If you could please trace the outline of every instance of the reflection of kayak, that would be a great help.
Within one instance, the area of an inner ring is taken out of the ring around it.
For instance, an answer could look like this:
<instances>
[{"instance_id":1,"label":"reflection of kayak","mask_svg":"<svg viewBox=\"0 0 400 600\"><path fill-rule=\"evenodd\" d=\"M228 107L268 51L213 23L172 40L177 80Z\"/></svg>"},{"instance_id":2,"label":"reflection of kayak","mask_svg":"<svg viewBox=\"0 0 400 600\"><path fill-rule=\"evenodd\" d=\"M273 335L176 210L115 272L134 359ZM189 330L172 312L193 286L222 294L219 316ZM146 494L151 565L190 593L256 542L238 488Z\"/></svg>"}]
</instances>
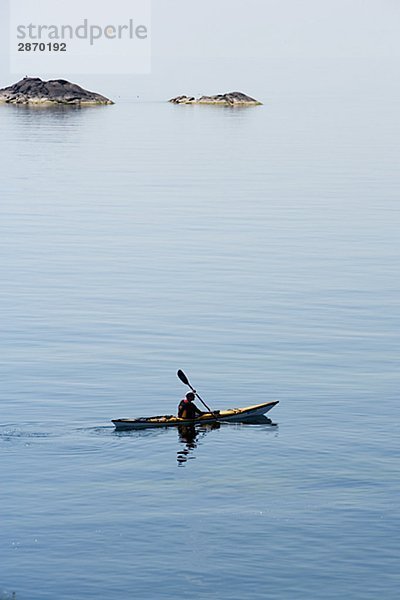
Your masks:
<instances>
[{"instance_id":1,"label":"reflection of kayak","mask_svg":"<svg viewBox=\"0 0 400 600\"><path fill-rule=\"evenodd\" d=\"M264 415L276 405L279 401L272 401L270 402L241 408L237 408L219 411L212 413L205 413L195 419L189 419L181 418L171 415L138 418L134 419L120 419L112 420L117 430L141 429L171 426L205 424L219 422L245 422Z\"/></svg>"}]
</instances>

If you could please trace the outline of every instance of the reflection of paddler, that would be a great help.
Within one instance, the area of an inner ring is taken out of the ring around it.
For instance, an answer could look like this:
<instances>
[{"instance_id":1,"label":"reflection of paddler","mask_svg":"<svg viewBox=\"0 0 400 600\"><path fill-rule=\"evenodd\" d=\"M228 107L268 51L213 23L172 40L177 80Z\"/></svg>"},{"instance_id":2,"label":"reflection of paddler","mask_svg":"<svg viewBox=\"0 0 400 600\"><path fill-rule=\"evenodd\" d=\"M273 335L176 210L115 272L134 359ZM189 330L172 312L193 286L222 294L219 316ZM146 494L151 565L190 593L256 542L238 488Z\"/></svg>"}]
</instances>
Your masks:
<instances>
[{"instance_id":1,"label":"reflection of paddler","mask_svg":"<svg viewBox=\"0 0 400 600\"><path fill-rule=\"evenodd\" d=\"M213 423L202 426L200 429L191 424L187 425L179 425L178 427L179 441L186 446L177 452L177 460L180 465L184 463L190 458L196 458L193 456L189 456L193 450L197 447L197 440L199 436L203 437L208 432L215 429L219 429L221 427L220 423Z\"/></svg>"},{"instance_id":2,"label":"reflection of paddler","mask_svg":"<svg viewBox=\"0 0 400 600\"><path fill-rule=\"evenodd\" d=\"M178 407L178 417L186 419L194 419L198 416L202 416L203 412L199 410L197 406L194 404L195 394L194 392L188 392L183 400L182 399Z\"/></svg>"},{"instance_id":3,"label":"reflection of paddler","mask_svg":"<svg viewBox=\"0 0 400 600\"><path fill-rule=\"evenodd\" d=\"M198 433L193 425L181 425L178 428L179 438L181 442L186 444L188 449L192 449L196 447L196 442L198 435Z\"/></svg>"},{"instance_id":4,"label":"reflection of paddler","mask_svg":"<svg viewBox=\"0 0 400 600\"><path fill-rule=\"evenodd\" d=\"M184 449L177 452L177 458L178 464L183 464L188 460L188 456L193 449L197 446L196 442L198 434L194 425L179 425L178 428L179 437L179 441L185 445Z\"/></svg>"}]
</instances>

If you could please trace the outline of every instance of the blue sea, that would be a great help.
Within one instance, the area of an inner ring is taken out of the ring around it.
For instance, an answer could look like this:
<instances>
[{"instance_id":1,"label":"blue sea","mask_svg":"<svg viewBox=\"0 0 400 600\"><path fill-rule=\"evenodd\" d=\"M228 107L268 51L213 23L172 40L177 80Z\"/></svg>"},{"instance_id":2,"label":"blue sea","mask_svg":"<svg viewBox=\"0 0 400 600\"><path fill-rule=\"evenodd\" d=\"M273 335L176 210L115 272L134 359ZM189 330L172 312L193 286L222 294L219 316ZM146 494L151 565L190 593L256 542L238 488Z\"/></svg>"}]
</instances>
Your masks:
<instances>
[{"instance_id":1,"label":"blue sea","mask_svg":"<svg viewBox=\"0 0 400 600\"><path fill-rule=\"evenodd\" d=\"M155 64L152 76L74 78L77 83L116 99L116 105L83 109L0 106L0 312L1 316L0 397L0 597L21 600L169 599L270 600L395 600L399 593L400 324L399 87L397 72L390 61L305 61L253 63L250 68L237 63L162 67ZM213 410L279 400L269 415L273 423L199 428L190 436L173 429L117 433L110 419L174 413L187 389L175 375L182 368ZM208 106L175 106L164 101L173 95L223 92L236 89L258 97L264 106L236 109Z\"/></svg>"}]
</instances>

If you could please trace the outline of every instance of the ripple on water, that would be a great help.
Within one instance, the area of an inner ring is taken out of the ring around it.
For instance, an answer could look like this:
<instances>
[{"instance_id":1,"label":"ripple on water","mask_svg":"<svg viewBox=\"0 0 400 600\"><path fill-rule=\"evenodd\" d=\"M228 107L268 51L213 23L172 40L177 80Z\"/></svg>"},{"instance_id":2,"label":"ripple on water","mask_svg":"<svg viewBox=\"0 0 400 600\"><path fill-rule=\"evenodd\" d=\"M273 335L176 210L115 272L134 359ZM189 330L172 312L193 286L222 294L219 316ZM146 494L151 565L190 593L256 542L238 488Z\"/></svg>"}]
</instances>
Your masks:
<instances>
[{"instance_id":1,"label":"ripple on water","mask_svg":"<svg viewBox=\"0 0 400 600\"><path fill-rule=\"evenodd\" d=\"M32 430L33 425L26 425L26 427L19 425L17 426L13 424L7 424L0 426L0 441L10 443L28 442L36 440L40 440L55 436L55 434L51 432L43 431Z\"/></svg>"}]
</instances>

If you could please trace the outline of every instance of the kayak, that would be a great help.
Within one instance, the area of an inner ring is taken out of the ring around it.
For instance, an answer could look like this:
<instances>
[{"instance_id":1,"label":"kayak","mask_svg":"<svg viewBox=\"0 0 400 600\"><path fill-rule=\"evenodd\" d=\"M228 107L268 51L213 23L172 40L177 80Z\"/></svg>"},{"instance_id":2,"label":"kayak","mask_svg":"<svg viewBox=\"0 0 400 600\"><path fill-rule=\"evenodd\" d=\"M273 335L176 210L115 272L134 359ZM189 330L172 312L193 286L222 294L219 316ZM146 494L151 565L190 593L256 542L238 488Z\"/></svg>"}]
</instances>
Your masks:
<instances>
[{"instance_id":1,"label":"kayak","mask_svg":"<svg viewBox=\"0 0 400 600\"><path fill-rule=\"evenodd\" d=\"M175 426L204 424L220 422L250 422L264 415L274 407L280 401L272 401L266 403L240 408L235 408L219 411L205 413L197 418L193 419L180 418L173 415L168 415L149 417L144 417L131 419L127 418L111 420L117 430L129 430L164 427Z\"/></svg>"}]
</instances>

